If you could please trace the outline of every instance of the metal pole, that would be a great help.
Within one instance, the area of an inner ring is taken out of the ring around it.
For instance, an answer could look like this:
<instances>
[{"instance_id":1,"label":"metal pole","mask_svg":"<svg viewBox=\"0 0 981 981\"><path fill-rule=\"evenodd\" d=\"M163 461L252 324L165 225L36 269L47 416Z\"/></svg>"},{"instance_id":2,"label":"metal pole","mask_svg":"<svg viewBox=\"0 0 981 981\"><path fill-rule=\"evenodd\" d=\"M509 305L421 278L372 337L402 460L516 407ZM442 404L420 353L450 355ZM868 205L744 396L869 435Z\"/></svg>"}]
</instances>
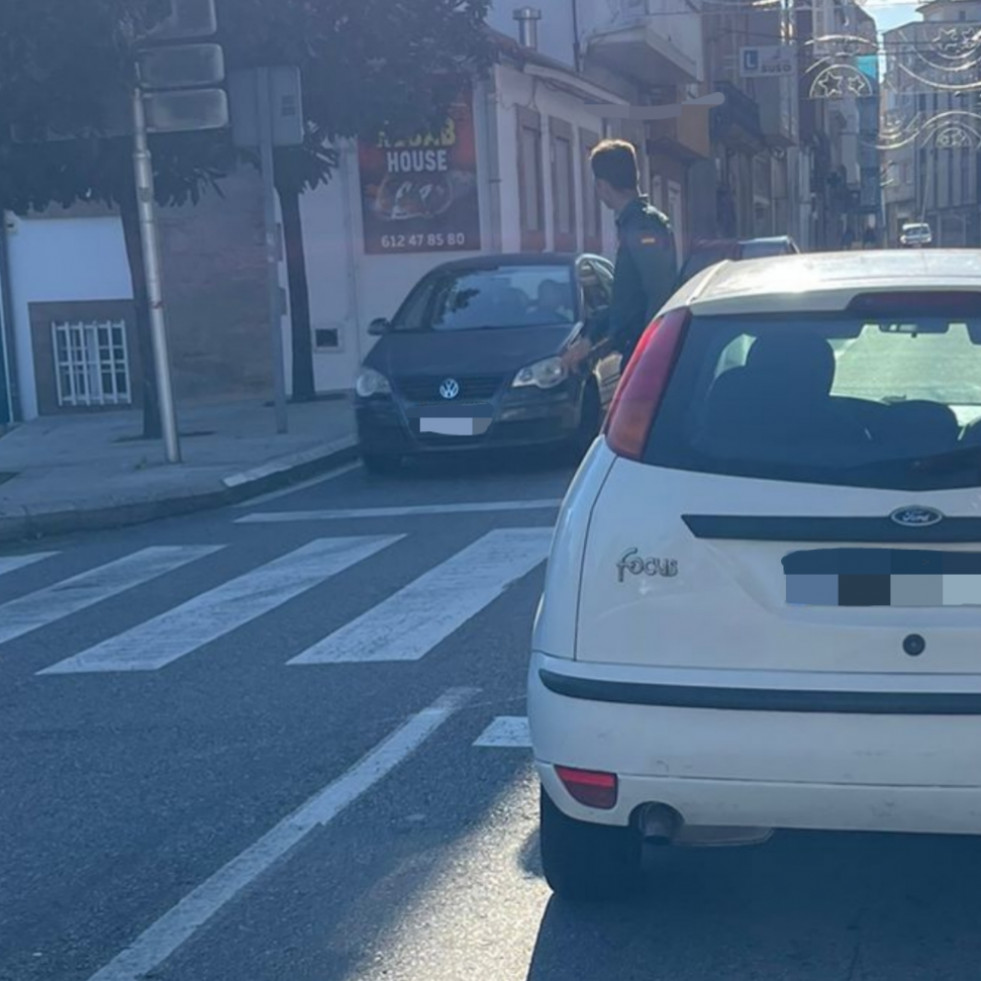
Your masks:
<instances>
[{"instance_id":1,"label":"metal pole","mask_svg":"<svg viewBox=\"0 0 981 981\"><path fill-rule=\"evenodd\" d=\"M162 431L167 463L181 463L181 457L170 371L162 290L161 267L155 208L152 162L148 144L145 111L142 91L138 85L133 92L134 160L136 189L149 311L152 342Z\"/></svg>"},{"instance_id":2,"label":"metal pole","mask_svg":"<svg viewBox=\"0 0 981 981\"><path fill-rule=\"evenodd\" d=\"M258 112L260 135L261 166L264 189L266 251L267 257L269 304L269 315L273 361L275 414L277 433L284 435L288 430L282 327L283 317L279 271L281 237L276 217L276 198L274 166L270 72L268 68L261 68L256 71Z\"/></svg>"}]
</instances>

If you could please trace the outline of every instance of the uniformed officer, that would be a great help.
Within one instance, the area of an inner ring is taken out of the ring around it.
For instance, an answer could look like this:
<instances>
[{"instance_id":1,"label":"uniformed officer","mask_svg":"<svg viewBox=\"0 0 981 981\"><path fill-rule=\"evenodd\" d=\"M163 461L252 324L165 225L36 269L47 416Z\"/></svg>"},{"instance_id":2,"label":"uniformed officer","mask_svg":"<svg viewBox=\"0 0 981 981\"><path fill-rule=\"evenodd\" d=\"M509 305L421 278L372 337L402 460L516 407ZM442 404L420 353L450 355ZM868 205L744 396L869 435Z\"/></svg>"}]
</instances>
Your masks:
<instances>
[{"instance_id":1,"label":"uniformed officer","mask_svg":"<svg viewBox=\"0 0 981 981\"><path fill-rule=\"evenodd\" d=\"M649 202L640 192L636 151L631 143L620 140L605 140L597 145L590 158L600 200L615 213L619 240L610 313L610 330L616 347L626 364L645 329L672 292L678 274L674 238L669 219Z\"/></svg>"}]
</instances>

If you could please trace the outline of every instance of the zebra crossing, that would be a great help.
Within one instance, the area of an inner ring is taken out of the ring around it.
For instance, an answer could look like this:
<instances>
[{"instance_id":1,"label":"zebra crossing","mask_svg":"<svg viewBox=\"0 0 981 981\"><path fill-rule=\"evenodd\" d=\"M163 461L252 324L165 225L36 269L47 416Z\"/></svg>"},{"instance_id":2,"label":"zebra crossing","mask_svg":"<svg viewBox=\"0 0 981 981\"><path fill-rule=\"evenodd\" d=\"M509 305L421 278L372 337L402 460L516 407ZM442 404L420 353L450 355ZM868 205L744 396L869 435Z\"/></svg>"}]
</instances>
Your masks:
<instances>
[{"instance_id":1,"label":"zebra crossing","mask_svg":"<svg viewBox=\"0 0 981 981\"><path fill-rule=\"evenodd\" d=\"M41 677L161 671L183 658L206 655L202 649L336 579L343 590L343 575L375 561L385 565L385 553L411 537L411 533L319 537L257 566L227 574L226 580L160 612L109 636L88 635L95 643L78 652L56 650L52 664L31 668ZM419 661L545 562L551 541L552 526L495 528L436 561L430 568L340 626L333 622L322 636L293 657L284 654L283 664L291 669L342 664ZM140 589L184 571L197 562L234 547L230 544L184 544L145 547L0 604L0 662L4 661L5 645L47 629L83 612L97 620L101 603L133 593L132 610L140 609ZM0 587L20 570L57 561L58 552L42 552L0 558Z\"/></svg>"},{"instance_id":2,"label":"zebra crossing","mask_svg":"<svg viewBox=\"0 0 981 981\"><path fill-rule=\"evenodd\" d=\"M510 582L523 578L546 558L551 534L550 529L520 528L493 531L421 577L376 607L290 661L292 665L336 663L419 660L499 596Z\"/></svg>"},{"instance_id":3,"label":"zebra crossing","mask_svg":"<svg viewBox=\"0 0 981 981\"><path fill-rule=\"evenodd\" d=\"M48 625L178 569L218 550L221 546L160 546L143 549L123 558L78 575L5 604L0 609L0 645Z\"/></svg>"}]
</instances>

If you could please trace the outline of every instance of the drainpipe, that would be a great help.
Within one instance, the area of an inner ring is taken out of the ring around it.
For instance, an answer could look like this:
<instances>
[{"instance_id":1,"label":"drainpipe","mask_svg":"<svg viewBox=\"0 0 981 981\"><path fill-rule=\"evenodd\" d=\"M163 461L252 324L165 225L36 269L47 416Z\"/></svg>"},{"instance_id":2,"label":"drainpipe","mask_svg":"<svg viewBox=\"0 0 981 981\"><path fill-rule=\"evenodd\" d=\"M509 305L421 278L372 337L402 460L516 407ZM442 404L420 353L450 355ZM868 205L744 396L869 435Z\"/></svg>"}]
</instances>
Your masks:
<instances>
[{"instance_id":1,"label":"drainpipe","mask_svg":"<svg viewBox=\"0 0 981 981\"><path fill-rule=\"evenodd\" d=\"M358 257L355 241L354 227L355 217L352 197L354 193L352 171L357 165L357 157L349 147L344 147L340 166L345 228L347 229L346 239L348 286L350 300L349 309L354 328L355 378L360 371L363 359L362 330L362 308L359 291L360 287L360 280L358 272ZM361 241L364 241L362 229Z\"/></svg>"},{"instance_id":2,"label":"drainpipe","mask_svg":"<svg viewBox=\"0 0 981 981\"><path fill-rule=\"evenodd\" d=\"M17 354L14 330L14 316L12 294L12 281L10 272L7 213L0 211L0 299L0 352L3 356L4 378L4 388L6 395L6 413L9 417L8 421L19 421L21 417L21 409L17 376L14 370Z\"/></svg>"},{"instance_id":3,"label":"drainpipe","mask_svg":"<svg viewBox=\"0 0 981 981\"><path fill-rule=\"evenodd\" d=\"M575 70L577 74L582 74L582 42L580 30L578 0L571 0L573 36L573 58Z\"/></svg>"},{"instance_id":4,"label":"drainpipe","mask_svg":"<svg viewBox=\"0 0 981 981\"><path fill-rule=\"evenodd\" d=\"M502 181L500 167L500 150L498 126L498 96L496 71L492 69L482 83L484 91L484 126L486 146L487 185L490 225L490 247L492 252L499 253L503 251L502 230Z\"/></svg>"}]
</instances>

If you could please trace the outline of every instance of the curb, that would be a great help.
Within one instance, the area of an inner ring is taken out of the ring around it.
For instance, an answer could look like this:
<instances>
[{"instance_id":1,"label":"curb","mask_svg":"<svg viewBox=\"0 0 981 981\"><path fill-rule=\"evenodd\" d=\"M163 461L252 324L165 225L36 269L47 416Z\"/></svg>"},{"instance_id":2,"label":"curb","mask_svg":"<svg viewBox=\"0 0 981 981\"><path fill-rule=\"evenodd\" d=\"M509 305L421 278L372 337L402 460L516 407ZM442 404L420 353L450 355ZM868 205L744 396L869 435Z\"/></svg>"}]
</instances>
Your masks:
<instances>
[{"instance_id":1,"label":"curb","mask_svg":"<svg viewBox=\"0 0 981 981\"><path fill-rule=\"evenodd\" d=\"M358 456L357 440L350 436L317 449L300 452L224 478L217 489L192 493L182 496L88 508L82 507L49 512L26 512L21 515L0 518L0 544L22 543L48 537L84 531L109 530L234 505L275 490L283 489L355 460Z\"/></svg>"}]
</instances>

